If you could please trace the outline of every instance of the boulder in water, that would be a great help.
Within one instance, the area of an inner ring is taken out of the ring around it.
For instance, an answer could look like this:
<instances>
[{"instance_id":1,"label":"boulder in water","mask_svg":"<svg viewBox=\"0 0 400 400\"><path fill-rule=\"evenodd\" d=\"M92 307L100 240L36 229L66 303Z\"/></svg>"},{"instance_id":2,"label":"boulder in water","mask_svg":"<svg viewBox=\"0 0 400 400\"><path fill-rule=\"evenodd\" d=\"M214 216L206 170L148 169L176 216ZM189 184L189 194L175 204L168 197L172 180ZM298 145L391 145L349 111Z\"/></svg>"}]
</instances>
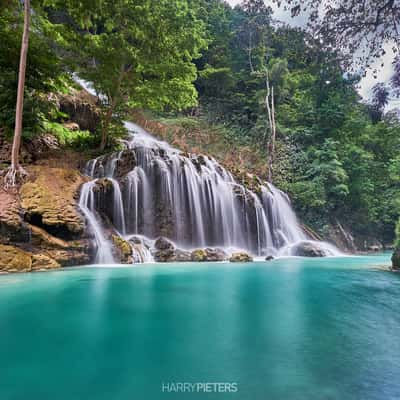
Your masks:
<instances>
[{"instance_id":1,"label":"boulder in water","mask_svg":"<svg viewBox=\"0 0 400 400\"><path fill-rule=\"evenodd\" d=\"M230 262L234 262L238 263L243 262L252 262L253 260L253 259L248 253L244 252L235 252L237 253L232 253L232 254L229 260Z\"/></svg>"},{"instance_id":2,"label":"boulder in water","mask_svg":"<svg viewBox=\"0 0 400 400\"><path fill-rule=\"evenodd\" d=\"M400 270L400 247L396 247L394 252L391 258L392 264L392 268L395 270Z\"/></svg>"},{"instance_id":3,"label":"boulder in water","mask_svg":"<svg viewBox=\"0 0 400 400\"><path fill-rule=\"evenodd\" d=\"M176 261L176 250L174 249L167 249L163 250L159 250L155 251L154 256L155 261L160 262L172 262Z\"/></svg>"},{"instance_id":4,"label":"boulder in water","mask_svg":"<svg viewBox=\"0 0 400 400\"><path fill-rule=\"evenodd\" d=\"M207 261L214 262L224 261L227 260L228 256L226 252L223 249L219 248L206 248L205 251L206 251L206 255Z\"/></svg>"},{"instance_id":5,"label":"boulder in water","mask_svg":"<svg viewBox=\"0 0 400 400\"><path fill-rule=\"evenodd\" d=\"M270 261L274 260L274 256L270 255L268 255L265 259L266 261Z\"/></svg>"},{"instance_id":6,"label":"boulder in water","mask_svg":"<svg viewBox=\"0 0 400 400\"><path fill-rule=\"evenodd\" d=\"M154 257L155 261L160 262L171 262L176 261L176 250L175 246L170 240L166 238L161 236L162 237L157 238L154 245L155 250L154 253Z\"/></svg>"},{"instance_id":7,"label":"boulder in water","mask_svg":"<svg viewBox=\"0 0 400 400\"><path fill-rule=\"evenodd\" d=\"M175 249L175 245L168 239L164 237L160 236L162 237L157 238L154 245L155 249L160 250L173 250Z\"/></svg>"},{"instance_id":8,"label":"boulder in water","mask_svg":"<svg viewBox=\"0 0 400 400\"><path fill-rule=\"evenodd\" d=\"M123 264L132 264L134 260L133 259L133 251L131 245L125 240L121 237L117 235L112 235L112 239L116 252L115 256L116 255L119 262Z\"/></svg>"},{"instance_id":9,"label":"boulder in water","mask_svg":"<svg viewBox=\"0 0 400 400\"><path fill-rule=\"evenodd\" d=\"M207 248L203 249L197 249L193 251L192 250L191 257L192 261L199 262L218 262L226 260L228 256L223 249L217 248Z\"/></svg>"},{"instance_id":10,"label":"boulder in water","mask_svg":"<svg viewBox=\"0 0 400 400\"><path fill-rule=\"evenodd\" d=\"M308 242L304 241L297 244L292 248L293 255L304 257L325 257L327 256L327 252L320 246L318 242Z\"/></svg>"},{"instance_id":11,"label":"boulder in water","mask_svg":"<svg viewBox=\"0 0 400 400\"><path fill-rule=\"evenodd\" d=\"M195 249L197 250L193 250L191 254L191 260L197 262L201 262L206 261L207 254L206 253L205 249Z\"/></svg>"},{"instance_id":12,"label":"boulder in water","mask_svg":"<svg viewBox=\"0 0 400 400\"><path fill-rule=\"evenodd\" d=\"M191 252L189 251L184 250L180 249L176 249L176 254L175 261L180 262L187 262L191 261Z\"/></svg>"}]
</instances>

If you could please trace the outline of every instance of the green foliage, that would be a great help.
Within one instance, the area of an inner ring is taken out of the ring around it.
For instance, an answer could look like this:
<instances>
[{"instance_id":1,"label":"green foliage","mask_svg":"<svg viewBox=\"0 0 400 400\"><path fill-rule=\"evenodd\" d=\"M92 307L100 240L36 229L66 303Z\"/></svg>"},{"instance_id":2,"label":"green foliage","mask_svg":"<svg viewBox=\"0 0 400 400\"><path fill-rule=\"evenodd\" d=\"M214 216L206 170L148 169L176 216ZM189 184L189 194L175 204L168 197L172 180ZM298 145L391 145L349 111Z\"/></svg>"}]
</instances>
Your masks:
<instances>
[{"instance_id":1,"label":"green foliage","mask_svg":"<svg viewBox=\"0 0 400 400\"><path fill-rule=\"evenodd\" d=\"M54 122L44 121L42 124L42 128L43 132L49 132L57 138L60 145L73 148L79 150L84 150L89 149L93 147L97 144L96 139L89 131L72 131L68 129L58 122Z\"/></svg>"},{"instance_id":2,"label":"green foliage","mask_svg":"<svg viewBox=\"0 0 400 400\"><path fill-rule=\"evenodd\" d=\"M31 136L39 132L42 120L54 112L55 105L48 98L48 94L53 91L60 91L65 90L68 80L61 67L60 63L53 50L46 34L45 23L39 14L33 14L32 17L26 77L24 111L24 137ZM20 53L23 19L23 7L15 2L9 2L9 8L1 10L0 19L0 127L4 128L10 137L14 128L15 109L18 79L19 51Z\"/></svg>"},{"instance_id":3,"label":"green foliage","mask_svg":"<svg viewBox=\"0 0 400 400\"><path fill-rule=\"evenodd\" d=\"M384 117L373 107L361 103L356 87L360 77L345 74L339 63L340 55L301 30L283 26L273 29L269 10L258 1L245 1L233 10L216 0L208 0L207 12L203 17L209 28L211 42L208 49L197 63L200 70L197 86L199 90L201 109L211 122L217 122L229 126L233 135L243 137L262 146L267 160L267 146L263 138L268 129L267 113L264 106L266 93L265 74L266 69L274 92L279 145L281 150L277 155L275 181L290 193L296 207L304 219L322 232L326 223L341 220L350 225L353 230L378 236L389 242L393 237L394 225L400 213L400 122L395 115Z\"/></svg>"},{"instance_id":4,"label":"green foliage","mask_svg":"<svg viewBox=\"0 0 400 400\"><path fill-rule=\"evenodd\" d=\"M197 76L193 60L200 55L199 51L206 45L203 23L196 16L197 8L194 3L183 0L147 0L139 2L132 0L119 0L115 1L101 0L91 2L70 0L66 2L62 2L52 9L52 16L56 13L64 13L64 34L72 68L85 80L91 82L96 92L102 94L101 98L104 109L103 129L107 129L112 115L121 115L129 108L147 108L153 110L162 110L166 109L181 110L197 104L197 93L193 84Z\"/></svg>"}]
</instances>

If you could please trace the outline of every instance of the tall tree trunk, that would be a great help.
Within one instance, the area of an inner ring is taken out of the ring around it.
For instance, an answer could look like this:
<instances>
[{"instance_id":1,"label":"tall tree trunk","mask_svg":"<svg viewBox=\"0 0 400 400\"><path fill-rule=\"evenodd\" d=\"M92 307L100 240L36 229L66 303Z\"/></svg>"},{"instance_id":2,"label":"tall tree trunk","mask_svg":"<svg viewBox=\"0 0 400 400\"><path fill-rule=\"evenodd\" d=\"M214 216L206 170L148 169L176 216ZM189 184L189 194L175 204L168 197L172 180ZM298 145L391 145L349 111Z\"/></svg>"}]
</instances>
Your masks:
<instances>
[{"instance_id":1,"label":"tall tree trunk","mask_svg":"<svg viewBox=\"0 0 400 400\"><path fill-rule=\"evenodd\" d=\"M267 70L266 82L267 90L267 94L265 100L267 111L269 126L268 155L268 181L272 184L273 176L273 171L275 155L276 130L275 117L274 89L275 88L270 86L268 74ZM268 130L266 129L265 137L267 136Z\"/></svg>"},{"instance_id":2,"label":"tall tree trunk","mask_svg":"<svg viewBox=\"0 0 400 400\"><path fill-rule=\"evenodd\" d=\"M252 41L252 33L253 32L249 31L249 45L247 50L248 52L248 59L250 68L250 72L253 73L254 73L254 69L252 61L252 52L253 48Z\"/></svg>"},{"instance_id":3,"label":"tall tree trunk","mask_svg":"<svg viewBox=\"0 0 400 400\"><path fill-rule=\"evenodd\" d=\"M23 177L27 173L20 167L19 157L21 144L22 134L23 112L24 94L26 70L29 41L30 13L30 0L25 0L24 7L24 24L20 57L17 96L15 122L15 129L11 157L11 166L5 177L5 187L15 187L19 179Z\"/></svg>"}]
</instances>

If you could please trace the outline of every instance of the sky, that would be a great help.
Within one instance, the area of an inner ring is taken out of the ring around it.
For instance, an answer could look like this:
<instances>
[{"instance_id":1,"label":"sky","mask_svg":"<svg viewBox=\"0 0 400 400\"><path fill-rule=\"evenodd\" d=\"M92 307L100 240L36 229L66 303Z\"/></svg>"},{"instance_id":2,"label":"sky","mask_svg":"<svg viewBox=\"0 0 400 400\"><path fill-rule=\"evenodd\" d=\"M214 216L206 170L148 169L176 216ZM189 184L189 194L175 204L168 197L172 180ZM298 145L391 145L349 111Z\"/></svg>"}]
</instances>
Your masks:
<instances>
[{"instance_id":1,"label":"sky","mask_svg":"<svg viewBox=\"0 0 400 400\"><path fill-rule=\"evenodd\" d=\"M388 82L393 72L392 59L393 61L393 53L390 46L384 46L386 51L386 55L380 59L377 59L371 67L371 69L367 71L367 75L361 80L358 90L363 99L367 100L370 98L372 91L372 87L379 82ZM265 0L265 3L273 9L275 19L283 21L293 26L300 26L304 25L304 17L298 16L300 17L293 18L290 16L290 12L285 12L270 0ZM400 99L392 99L386 108L386 112L394 108L400 108ZM241 3L241 0L226 0L229 4L233 6ZM378 71L378 79L374 79L372 71L376 67ZM384 66L380 67L383 61Z\"/></svg>"}]
</instances>

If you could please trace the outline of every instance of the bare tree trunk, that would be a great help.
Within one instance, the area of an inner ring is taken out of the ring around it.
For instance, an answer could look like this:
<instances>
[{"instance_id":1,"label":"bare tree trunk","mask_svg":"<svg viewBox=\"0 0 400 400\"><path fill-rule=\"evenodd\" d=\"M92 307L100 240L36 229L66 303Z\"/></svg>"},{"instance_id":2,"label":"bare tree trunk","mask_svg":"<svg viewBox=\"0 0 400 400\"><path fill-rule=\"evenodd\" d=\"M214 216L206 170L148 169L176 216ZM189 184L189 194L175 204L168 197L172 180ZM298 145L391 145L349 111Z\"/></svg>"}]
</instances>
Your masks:
<instances>
[{"instance_id":1,"label":"bare tree trunk","mask_svg":"<svg viewBox=\"0 0 400 400\"><path fill-rule=\"evenodd\" d=\"M268 181L272 184L273 176L273 171L275 155L276 130L275 117L274 91L274 87L271 88L267 71L266 82L267 90L267 94L265 100L267 111L269 126L269 130L270 136L269 134L268 149ZM268 131L266 128L265 137L267 136Z\"/></svg>"},{"instance_id":2,"label":"bare tree trunk","mask_svg":"<svg viewBox=\"0 0 400 400\"><path fill-rule=\"evenodd\" d=\"M274 88L272 85L271 92L271 112L272 122L271 137L270 141L271 145L270 144L269 166L269 182L272 183L273 179L273 175L275 159L275 152L276 134L275 113L274 92Z\"/></svg>"},{"instance_id":3,"label":"bare tree trunk","mask_svg":"<svg viewBox=\"0 0 400 400\"><path fill-rule=\"evenodd\" d=\"M25 79L26 73L27 57L29 42L30 10L30 0L25 0L24 7L24 25L21 48L18 83L16 108L15 129L11 157L11 166L5 177L5 187L12 187L16 186L19 180L26 176L26 173L20 165L19 160L19 156L21 144L22 134L23 110L24 97Z\"/></svg>"},{"instance_id":4,"label":"bare tree trunk","mask_svg":"<svg viewBox=\"0 0 400 400\"><path fill-rule=\"evenodd\" d=\"M252 61L252 49L253 51L252 42L252 33L250 30L249 35L249 45L247 51L248 49L248 59L250 68L250 72L253 73L254 73L254 69Z\"/></svg>"}]
</instances>

